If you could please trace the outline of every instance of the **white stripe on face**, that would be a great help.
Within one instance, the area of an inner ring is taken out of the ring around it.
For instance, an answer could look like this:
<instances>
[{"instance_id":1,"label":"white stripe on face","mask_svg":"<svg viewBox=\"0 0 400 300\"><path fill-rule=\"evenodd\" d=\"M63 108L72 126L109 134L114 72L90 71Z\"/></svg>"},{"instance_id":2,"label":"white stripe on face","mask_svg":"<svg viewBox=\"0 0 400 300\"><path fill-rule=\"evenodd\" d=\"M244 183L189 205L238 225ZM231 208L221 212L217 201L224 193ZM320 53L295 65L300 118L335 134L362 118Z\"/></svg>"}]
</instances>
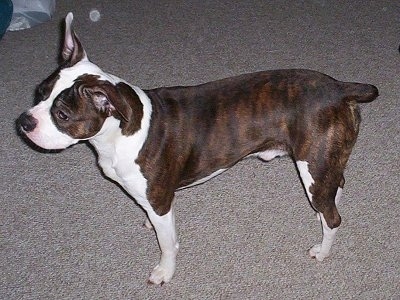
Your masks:
<instances>
[{"instance_id":1,"label":"white stripe on face","mask_svg":"<svg viewBox=\"0 0 400 300\"><path fill-rule=\"evenodd\" d=\"M63 149L69 146L78 142L78 140L74 139L66 134L59 131L53 122L51 118L50 112L51 102L45 101L40 103L36 106L29 110L29 113L37 120L37 124L34 130L26 133L26 136L33 142L37 145L45 149Z\"/></svg>"}]
</instances>

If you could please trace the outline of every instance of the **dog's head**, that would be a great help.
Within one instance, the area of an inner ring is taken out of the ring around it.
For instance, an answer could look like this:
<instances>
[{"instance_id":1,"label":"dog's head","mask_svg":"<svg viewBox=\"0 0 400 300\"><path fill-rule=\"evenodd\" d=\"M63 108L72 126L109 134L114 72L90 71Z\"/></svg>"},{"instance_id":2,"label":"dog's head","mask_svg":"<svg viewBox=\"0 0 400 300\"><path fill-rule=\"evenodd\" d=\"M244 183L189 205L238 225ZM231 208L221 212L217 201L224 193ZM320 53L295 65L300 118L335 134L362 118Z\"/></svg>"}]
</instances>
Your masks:
<instances>
[{"instance_id":1,"label":"dog's head","mask_svg":"<svg viewBox=\"0 0 400 300\"><path fill-rule=\"evenodd\" d=\"M65 33L64 42L61 54L61 62L57 70L38 86L35 100L38 104L20 116L17 121L18 126L29 139L37 145L45 149L63 149L82 140L87 140L101 133L105 121L110 117L119 120L121 129L132 133L135 129L132 118L134 114L140 114L140 106L135 113L132 108L140 104L137 96L130 86L116 77L106 73L88 60L85 50L71 26L73 16L70 12L65 19Z\"/></svg>"}]
</instances>

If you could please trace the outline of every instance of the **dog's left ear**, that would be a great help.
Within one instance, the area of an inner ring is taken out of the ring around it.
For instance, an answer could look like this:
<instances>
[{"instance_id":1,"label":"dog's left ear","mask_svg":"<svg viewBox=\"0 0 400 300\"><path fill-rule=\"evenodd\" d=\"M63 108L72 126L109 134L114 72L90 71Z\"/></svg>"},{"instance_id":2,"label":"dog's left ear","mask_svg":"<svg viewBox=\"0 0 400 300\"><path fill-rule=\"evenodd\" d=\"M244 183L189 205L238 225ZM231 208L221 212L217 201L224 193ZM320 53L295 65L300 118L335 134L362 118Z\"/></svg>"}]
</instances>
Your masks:
<instances>
[{"instance_id":1,"label":"dog's left ear","mask_svg":"<svg viewBox=\"0 0 400 300\"><path fill-rule=\"evenodd\" d=\"M100 111L105 112L107 116L111 116L116 112L124 121L129 122L132 116L132 109L129 104L126 100L118 91L116 87L110 83L103 83L103 84L90 87L82 86L79 92L87 98L92 99L94 104Z\"/></svg>"},{"instance_id":2,"label":"dog's left ear","mask_svg":"<svg viewBox=\"0 0 400 300\"><path fill-rule=\"evenodd\" d=\"M87 59L86 53L80 41L72 28L73 15L70 11L65 18L65 29L64 42L61 54L62 59L64 63L68 63L71 66L82 60Z\"/></svg>"}]
</instances>

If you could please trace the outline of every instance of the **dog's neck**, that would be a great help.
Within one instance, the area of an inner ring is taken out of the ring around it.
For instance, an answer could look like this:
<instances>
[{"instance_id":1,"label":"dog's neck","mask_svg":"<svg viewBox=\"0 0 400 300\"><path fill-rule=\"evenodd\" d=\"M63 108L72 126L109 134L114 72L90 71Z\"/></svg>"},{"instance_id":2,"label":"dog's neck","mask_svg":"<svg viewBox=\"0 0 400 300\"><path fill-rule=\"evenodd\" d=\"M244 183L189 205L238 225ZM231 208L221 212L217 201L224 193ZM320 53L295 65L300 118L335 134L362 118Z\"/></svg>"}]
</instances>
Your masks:
<instances>
[{"instance_id":1,"label":"dog's neck","mask_svg":"<svg viewBox=\"0 0 400 300\"><path fill-rule=\"evenodd\" d=\"M115 144L116 140L121 137L123 136L121 131L120 124L120 120L117 119L112 116L107 118L104 122L102 128L96 135L89 139L90 144L91 142L97 149L96 145Z\"/></svg>"}]
</instances>

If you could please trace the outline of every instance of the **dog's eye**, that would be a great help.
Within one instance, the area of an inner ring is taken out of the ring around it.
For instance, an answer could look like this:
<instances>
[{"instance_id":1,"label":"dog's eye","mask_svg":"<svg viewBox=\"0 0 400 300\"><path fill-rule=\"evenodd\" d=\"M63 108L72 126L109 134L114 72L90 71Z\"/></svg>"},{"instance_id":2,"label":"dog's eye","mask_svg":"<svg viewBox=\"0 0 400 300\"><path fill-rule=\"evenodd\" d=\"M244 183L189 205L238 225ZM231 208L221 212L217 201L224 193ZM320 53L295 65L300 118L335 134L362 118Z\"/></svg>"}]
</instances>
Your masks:
<instances>
[{"instance_id":1,"label":"dog's eye","mask_svg":"<svg viewBox=\"0 0 400 300\"><path fill-rule=\"evenodd\" d=\"M60 110L60 111L57 112L57 117L62 120L67 121L69 119L68 115L64 113L64 112Z\"/></svg>"}]
</instances>

